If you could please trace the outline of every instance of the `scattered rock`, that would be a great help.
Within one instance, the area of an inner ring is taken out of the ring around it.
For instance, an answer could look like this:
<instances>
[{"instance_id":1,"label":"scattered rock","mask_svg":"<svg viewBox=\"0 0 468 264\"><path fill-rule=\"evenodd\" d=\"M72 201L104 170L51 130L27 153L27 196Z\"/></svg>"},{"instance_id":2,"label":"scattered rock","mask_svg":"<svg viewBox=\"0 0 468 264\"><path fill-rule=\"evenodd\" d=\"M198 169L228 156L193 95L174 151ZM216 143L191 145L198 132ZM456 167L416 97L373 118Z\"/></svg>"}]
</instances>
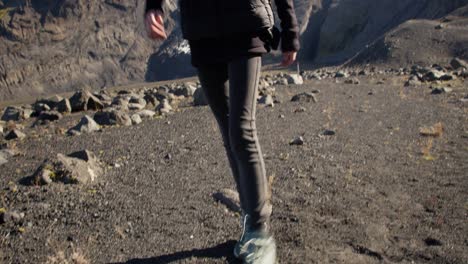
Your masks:
<instances>
[{"instance_id":1,"label":"scattered rock","mask_svg":"<svg viewBox=\"0 0 468 264\"><path fill-rule=\"evenodd\" d=\"M287 74L286 77L288 84L302 85L304 82L302 76L297 74Z\"/></svg>"},{"instance_id":2,"label":"scattered rock","mask_svg":"<svg viewBox=\"0 0 468 264\"><path fill-rule=\"evenodd\" d=\"M439 240L431 237L427 237L429 238L424 239L425 244L428 246L441 246L444 244Z\"/></svg>"},{"instance_id":3,"label":"scattered rock","mask_svg":"<svg viewBox=\"0 0 468 264\"><path fill-rule=\"evenodd\" d=\"M156 107L156 111L160 113L161 114L167 114L173 111L173 109L169 103L167 99L163 99L160 104Z\"/></svg>"},{"instance_id":4,"label":"scattered rock","mask_svg":"<svg viewBox=\"0 0 468 264\"><path fill-rule=\"evenodd\" d=\"M300 113L305 112L308 110L304 107L303 106L296 108L294 111L294 113Z\"/></svg>"},{"instance_id":5,"label":"scattered rock","mask_svg":"<svg viewBox=\"0 0 468 264\"><path fill-rule=\"evenodd\" d=\"M457 70L461 68L463 68L468 69L468 62L465 61L459 58L455 58L451 60L450 64L452 68L452 69Z\"/></svg>"},{"instance_id":6,"label":"scattered rock","mask_svg":"<svg viewBox=\"0 0 468 264\"><path fill-rule=\"evenodd\" d=\"M151 118L156 115L156 112L151 110L143 110L136 113L142 118Z\"/></svg>"},{"instance_id":7,"label":"scattered rock","mask_svg":"<svg viewBox=\"0 0 468 264\"><path fill-rule=\"evenodd\" d=\"M82 90L77 92L69 99L71 106L73 112L79 111L94 110L99 110L104 108L104 106L100 100L90 92L86 90Z\"/></svg>"},{"instance_id":8,"label":"scattered rock","mask_svg":"<svg viewBox=\"0 0 468 264\"><path fill-rule=\"evenodd\" d=\"M175 95L180 96L188 97L193 96L197 88L196 84L195 83L187 82L176 88L176 90L174 92Z\"/></svg>"},{"instance_id":9,"label":"scattered rock","mask_svg":"<svg viewBox=\"0 0 468 264\"><path fill-rule=\"evenodd\" d=\"M51 110L51 108L48 104L37 102L36 102L33 107L36 114L39 114L43 112L43 111L47 111Z\"/></svg>"},{"instance_id":10,"label":"scattered rock","mask_svg":"<svg viewBox=\"0 0 468 264\"><path fill-rule=\"evenodd\" d=\"M43 111L45 112L40 112L42 113L38 116L38 120L42 120L55 121L61 119L63 117L62 114L57 111Z\"/></svg>"},{"instance_id":11,"label":"scattered rock","mask_svg":"<svg viewBox=\"0 0 468 264\"><path fill-rule=\"evenodd\" d=\"M416 75L411 75L409 79L405 84L405 86L418 86L422 84L419 77Z\"/></svg>"},{"instance_id":12,"label":"scattered rock","mask_svg":"<svg viewBox=\"0 0 468 264\"><path fill-rule=\"evenodd\" d=\"M193 102L195 106L203 106L208 105L208 103L206 97L202 88L198 88L194 93L193 98L194 101Z\"/></svg>"},{"instance_id":13,"label":"scattered rock","mask_svg":"<svg viewBox=\"0 0 468 264\"><path fill-rule=\"evenodd\" d=\"M25 138L27 136L24 133L17 129L12 129L5 137L5 139L8 140L20 139L20 140Z\"/></svg>"},{"instance_id":14,"label":"scattered rock","mask_svg":"<svg viewBox=\"0 0 468 264\"><path fill-rule=\"evenodd\" d=\"M343 71L340 71L336 72L334 77L337 78L348 78L349 76L349 74Z\"/></svg>"},{"instance_id":15,"label":"scattered rock","mask_svg":"<svg viewBox=\"0 0 468 264\"><path fill-rule=\"evenodd\" d=\"M212 195L215 200L215 201L219 202L223 204L230 210L234 212L240 213L241 212L239 195L236 191L229 189L222 189L221 191L217 192Z\"/></svg>"},{"instance_id":16,"label":"scattered rock","mask_svg":"<svg viewBox=\"0 0 468 264\"><path fill-rule=\"evenodd\" d=\"M433 88L431 94L436 95L445 93L449 93L453 91L451 88L443 87L442 88L436 87L438 88Z\"/></svg>"},{"instance_id":17,"label":"scattered rock","mask_svg":"<svg viewBox=\"0 0 468 264\"><path fill-rule=\"evenodd\" d=\"M132 124L134 125L142 123L142 120L139 114L133 114L131 117Z\"/></svg>"},{"instance_id":18,"label":"scattered rock","mask_svg":"<svg viewBox=\"0 0 468 264\"><path fill-rule=\"evenodd\" d=\"M348 84L356 84L356 85L360 84L360 81L356 78L351 78L353 79L349 79L345 80L345 82L343 83Z\"/></svg>"},{"instance_id":19,"label":"scattered rock","mask_svg":"<svg viewBox=\"0 0 468 264\"><path fill-rule=\"evenodd\" d=\"M0 153L0 166L4 164L8 163L8 161L6 155L1 152Z\"/></svg>"},{"instance_id":20,"label":"scattered rock","mask_svg":"<svg viewBox=\"0 0 468 264\"><path fill-rule=\"evenodd\" d=\"M302 136L300 136L296 138L289 143L291 145L302 145L304 144L304 140Z\"/></svg>"},{"instance_id":21,"label":"scattered rock","mask_svg":"<svg viewBox=\"0 0 468 264\"><path fill-rule=\"evenodd\" d=\"M129 110L141 110L145 108L147 103L145 99L141 97L133 96L130 100L128 106Z\"/></svg>"},{"instance_id":22,"label":"scattered rock","mask_svg":"<svg viewBox=\"0 0 468 264\"><path fill-rule=\"evenodd\" d=\"M270 107L274 107L274 100L271 94L267 94L267 95L262 96L259 101L259 104L263 104Z\"/></svg>"},{"instance_id":23,"label":"scattered rock","mask_svg":"<svg viewBox=\"0 0 468 264\"><path fill-rule=\"evenodd\" d=\"M3 114L1 120L6 121L19 121L30 118L30 117L33 112L31 109L26 109L19 107L14 106L10 106L5 109Z\"/></svg>"},{"instance_id":24,"label":"scattered rock","mask_svg":"<svg viewBox=\"0 0 468 264\"><path fill-rule=\"evenodd\" d=\"M94 120L100 125L108 125L106 126L119 125L128 126L132 125L132 122L130 116L126 113L120 110L114 109L109 109L104 111L96 112L94 116Z\"/></svg>"},{"instance_id":25,"label":"scattered rock","mask_svg":"<svg viewBox=\"0 0 468 264\"><path fill-rule=\"evenodd\" d=\"M144 98L147 104L152 104L155 108L159 103L159 102L155 95L149 94L145 94Z\"/></svg>"},{"instance_id":26,"label":"scattered rock","mask_svg":"<svg viewBox=\"0 0 468 264\"><path fill-rule=\"evenodd\" d=\"M72 112L72 108L69 99L65 98L64 99L60 101L57 105L57 111L59 111L61 113L70 113Z\"/></svg>"},{"instance_id":27,"label":"scattered rock","mask_svg":"<svg viewBox=\"0 0 468 264\"><path fill-rule=\"evenodd\" d=\"M9 223L20 224L25 216L24 213L19 213L15 211L7 211L0 214L0 223L2 224Z\"/></svg>"},{"instance_id":28,"label":"scattered rock","mask_svg":"<svg viewBox=\"0 0 468 264\"><path fill-rule=\"evenodd\" d=\"M100 129L100 126L96 123L94 119L86 115L85 115L76 126L70 129L69 129L67 133L71 135L78 135L82 133L91 133Z\"/></svg>"},{"instance_id":29,"label":"scattered rock","mask_svg":"<svg viewBox=\"0 0 468 264\"><path fill-rule=\"evenodd\" d=\"M336 135L336 132L333 130L327 130L329 129L325 130L322 132L322 135L327 136L332 136Z\"/></svg>"},{"instance_id":30,"label":"scattered rock","mask_svg":"<svg viewBox=\"0 0 468 264\"><path fill-rule=\"evenodd\" d=\"M296 102L312 102L316 103L317 101L317 100L314 94L309 92L305 92L296 95L292 97L291 101Z\"/></svg>"},{"instance_id":31,"label":"scattered rock","mask_svg":"<svg viewBox=\"0 0 468 264\"><path fill-rule=\"evenodd\" d=\"M99 161L92 152L85 150L73 153L68 156L59 153L55 158L46 160L43 163L36 171L33 175L32 179L32 183L37 185L42 184L48 184L52 182L75 183L81 183L83 184L96 182L94 181L103 174L103 170Z\"/></svg>"}]
</instances>

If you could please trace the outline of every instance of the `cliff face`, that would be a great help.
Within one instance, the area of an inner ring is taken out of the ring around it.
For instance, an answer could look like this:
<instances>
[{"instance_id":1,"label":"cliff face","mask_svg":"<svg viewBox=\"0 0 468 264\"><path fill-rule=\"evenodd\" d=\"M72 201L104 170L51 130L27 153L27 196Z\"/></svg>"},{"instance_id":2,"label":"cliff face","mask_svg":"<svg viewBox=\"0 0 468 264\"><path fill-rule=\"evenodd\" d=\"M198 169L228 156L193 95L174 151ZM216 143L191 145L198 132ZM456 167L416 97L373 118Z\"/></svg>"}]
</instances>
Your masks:
<instances>
[{"instance_id":1,"label":"cliff face","mask_svg":"<svg viewBox=\"0 0 468 264\"><path fill-rule=\"evenodd\" d=\"M316 55L316 62L330 64L340 63L353 56L360 51L367 45L371 44L382 35L401 24L409 20L418 19L434 20L445 16L456 9L468 4L468 0L422 0L418 1L410 0L381 0L377 1L371 0L324 0L322 3L322 12L326 14L323 19L321 24L310 25L310 30L320 30L319 39L303 39L303 42L310 43L318 41L314 55ZM420 37L425 38L428 36L421 36Z\"/></svg>"},{"instance_id":2,"label":"cliff face","mask_svg":"<svg viewBox=\"0 0 468 264\"><path fill-rule=\"evenodd\" d=\"M135 82L150 81L187 76L195 72L190 65L190 58L187 43L183 41L178 23L179 17L176 0L167 0L166 27L170 37L163 44L146 39L142 18L145 1L115 0L92 1L87 0L3 0L0 3L0 101L73 90L84 85L98 88ZM386 33L408 20L415 19L439 19L457 8L468 4L468 0L378 0L294 0L301 29L302 50L299 56L301 60L313 60L321 64L339 64L358 54L362 54L363 48L373 44Z\"/></svg>"},{"instance_id":3,"label":"cliff face","mask_svg":"<svg viewBox=\"0 0 468 264\"><path fill-rule=\"evenodd\" d=\"M84 84L94 87L101 87L127 83L133 81L143 81L146 73L147 60L150 54L158 50L160 44L148 40L145 36L142 20L144 6L143 1L113 0L98 1L82 0L16 1L5 0L1 8L0 18L0 100L10 99L25 96L69 90ZM175 23L174 19L168 18L167 32L173 32Z\"/></svg>"}]
</instances>

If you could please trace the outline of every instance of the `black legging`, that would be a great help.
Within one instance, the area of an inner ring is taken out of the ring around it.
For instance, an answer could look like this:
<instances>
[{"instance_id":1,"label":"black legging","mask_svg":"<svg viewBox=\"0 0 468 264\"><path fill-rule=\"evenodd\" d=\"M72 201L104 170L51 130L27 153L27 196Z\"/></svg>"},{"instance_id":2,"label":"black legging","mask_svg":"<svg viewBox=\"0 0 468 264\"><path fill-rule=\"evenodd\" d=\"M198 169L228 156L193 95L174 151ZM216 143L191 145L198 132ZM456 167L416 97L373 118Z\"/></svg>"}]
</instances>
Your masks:
<instances>
[{"instance_id":1,"label":"black legging","mask_svg":"<svg viewBox=\"0 0 468 264\"><path fill-rule=\"evenodd\" d=\"M251 56L238 57L227 63L198 67L198 75L208 102L219 126L227 154L240 197L241 205L245 213L249 214L253 228L262 226L263 223L267 223L271 214L270 191L266 176L264 161L257 135L255 120L259 78L261 70L261 56Z\"/></svg>"}]
</instances>

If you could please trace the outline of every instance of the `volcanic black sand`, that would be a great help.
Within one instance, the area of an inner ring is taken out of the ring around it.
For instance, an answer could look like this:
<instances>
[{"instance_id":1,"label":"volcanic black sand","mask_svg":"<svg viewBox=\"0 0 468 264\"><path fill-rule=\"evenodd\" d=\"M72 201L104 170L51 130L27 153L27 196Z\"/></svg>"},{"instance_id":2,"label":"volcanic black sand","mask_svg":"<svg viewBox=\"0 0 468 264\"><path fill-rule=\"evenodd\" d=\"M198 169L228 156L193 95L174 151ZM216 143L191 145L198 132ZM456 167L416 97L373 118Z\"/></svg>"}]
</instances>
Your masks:
<instances>
[{"instance_id":1,"label":"volcanic black sand","mask_svg":"<svg viewBox=\"0 0 468 264\"><path fill-rule=\"evenodd\" d=\"M345 84L340 80L307 81L303 86L276 86L276 92L282 101L272 108L259 106L257 114L257 124L268 176L272 181L274 210L272 216L272 226L277 242L280 263L430 263L468 264L468 104L466 99L468 88L466 81L455 83L452 93L433 95L427 85L416 87L404 87L405 77L383 75L371 77L360 77L360 85ZM0 167L1 208L26 214L21 223L0 224L0 263L75 263L110 263L237 263L232 256L232 248L241 231L239 216L214 201L211 194L223 188L235 188L216 123L208 107L188 107L168 116L146 120L142 124L130 127L109 127L100 132L72 137L59 133L75 124L84 113L69 115L57 123L35 127L25 140L17 142L15 148L19 154ZM24 178L30 176L43 160L59 153L67 154L84 149L92 150L106 165L106 171L93 186L56 183L45 186L32 186L25 184ZM318 90L317 103L290 102L291 97L299 92ZM435 126L440 131L433 136L422 136L419 129ZM300 146L288 144L299 135L306 141Z\"/></svg>"}]
</instances>

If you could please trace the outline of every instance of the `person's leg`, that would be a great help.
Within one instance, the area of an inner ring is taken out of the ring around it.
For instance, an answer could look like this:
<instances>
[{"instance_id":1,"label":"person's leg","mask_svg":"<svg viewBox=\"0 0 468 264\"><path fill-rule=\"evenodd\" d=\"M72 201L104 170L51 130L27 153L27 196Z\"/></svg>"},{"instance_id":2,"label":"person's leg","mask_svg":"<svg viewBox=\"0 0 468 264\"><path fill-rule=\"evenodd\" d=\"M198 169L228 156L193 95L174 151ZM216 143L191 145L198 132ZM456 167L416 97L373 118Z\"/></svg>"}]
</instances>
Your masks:
<instances>
[{"instance_id":1,"label":"person's leg","mask_svg":"<svg viewBox=\"0 0 468 264\"><path fill-rule=\"evenodd\" d=\"M261 56L245 56L233 60L229 62L228 69L230 90L229 97L229 136L231 148L239 169L240 194L244 203L243 209L250 219L252 229L260 229L267 228L272 209L270 201L270 193L266 175L264 162L257 134L255 121L258 90L258 86L261 68Z\"/></svg>"},{"instance_id":2,"label":"person's leg","mask_svg":"<svg viewBox=\"0 0 468 264\"><path fill-rule=\"evenodd\" d=\"M224 145L228 158L233 176L235 180L241 203L241 208L244 204L243 197L240 193L239 173L238 166L231 149L229 137L229 95L228 72L227 64L221 64L217 65L212 65L200 67L197 68L198 76L208 103L216 119L221 132Z\"/></svg>"}]
</instances>

